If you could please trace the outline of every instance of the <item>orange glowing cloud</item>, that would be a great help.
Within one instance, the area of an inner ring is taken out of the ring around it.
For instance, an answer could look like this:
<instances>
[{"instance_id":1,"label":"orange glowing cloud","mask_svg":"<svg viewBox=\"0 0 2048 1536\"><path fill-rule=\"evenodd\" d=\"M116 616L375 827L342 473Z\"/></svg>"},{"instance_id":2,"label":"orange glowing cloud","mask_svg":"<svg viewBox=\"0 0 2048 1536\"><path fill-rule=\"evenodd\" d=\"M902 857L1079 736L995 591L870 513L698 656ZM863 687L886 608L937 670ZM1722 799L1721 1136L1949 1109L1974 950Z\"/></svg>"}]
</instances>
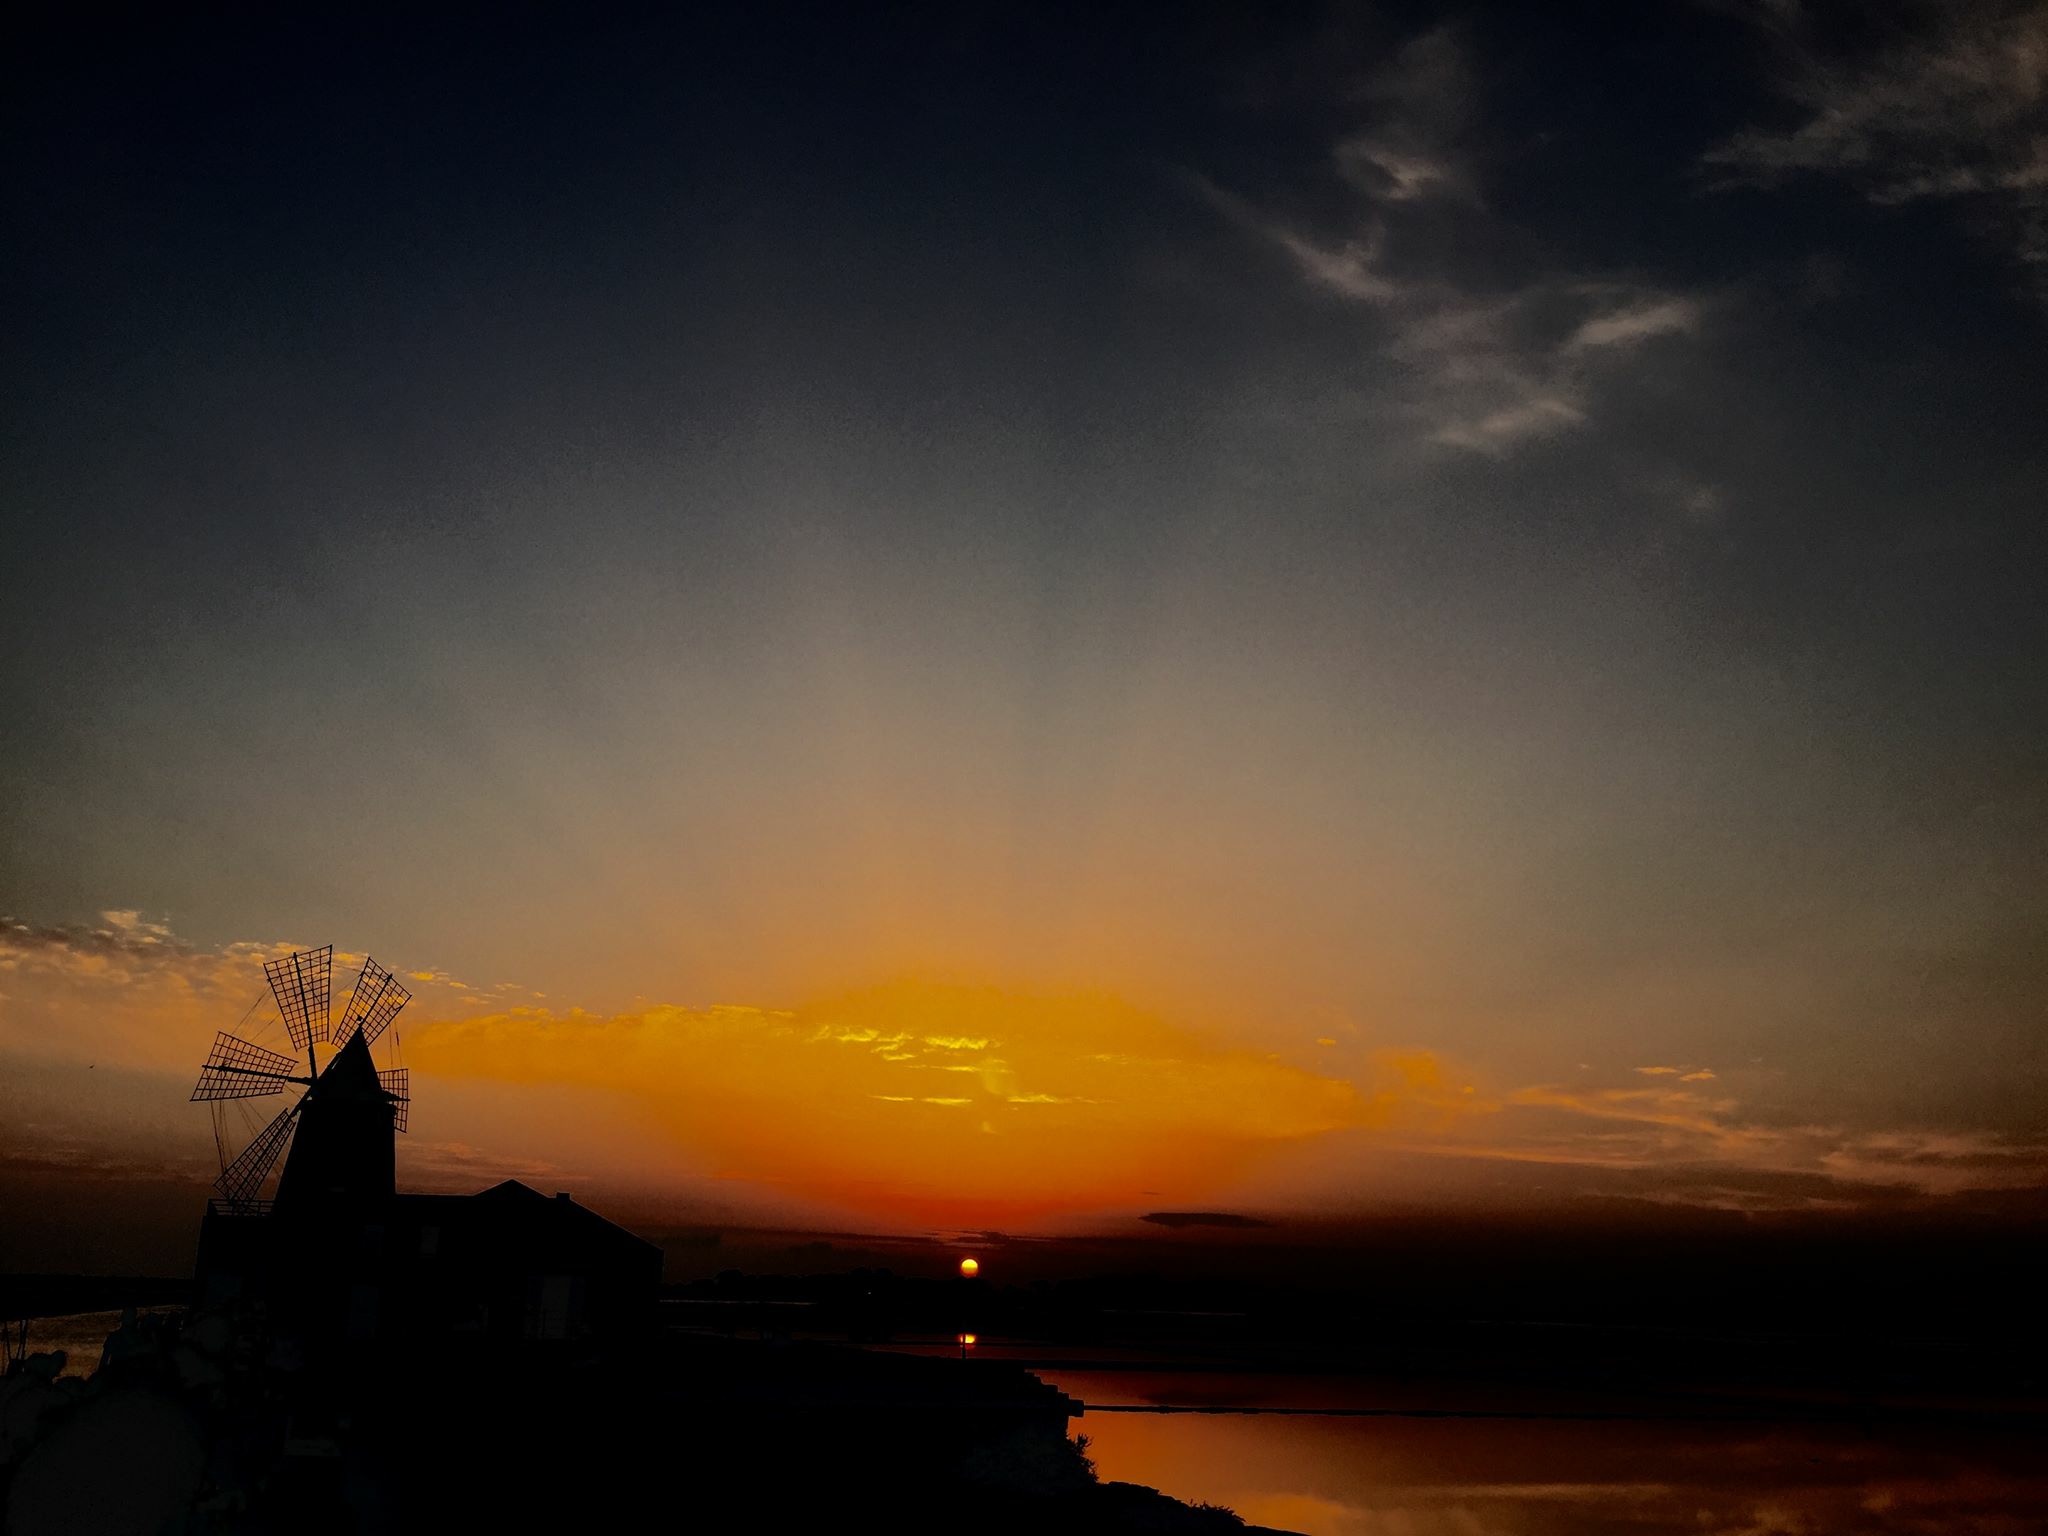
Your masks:
<instances>
[{"instance_id":1,"label":"orange glowing cloud","mask_svg":"<svg viewBox=\"0 0 2048 1536\"><path fill-rule=\"evenodd\" d=\"M1749 1102L1757 1075L1726 1063L1583 1064L1574 1082L1477 1086L1430 1051L1359 1051L1315 1040L1311 1067L1185 1029L1108 996L904 983L791 1009L656 1007L610 1017L563 1007L512 983L471 984L436 968L414 967L415 1002L385 1038L415 1071L413 1129L400 1148L402 1178L446 1188L517 1174L810 1221L828 1204L910 1223L964 1227L1019 1224L1061 1212L1143 1211L1232 1200L1270 1211L1343 1209L1380 1197L1467 1198L1473 1186L1456 1167L1547 1165L1558 1188L1625 1189L1635 1197L1762 1211L2048 1187L2048 1141L1957 1124L1859 1124L1761 1114ZM296 946L271 939L197 947L135 910L113 909L88 926L39 926L0 916L0 1175L10 1166L166 1170L185 1180L208 1173L215 1158L208 1115L185 1102L197 1063L217 1029L242 1029L259 1042L280 1038L261 962ZM360 959L336 954L338 987Z\"/></svg>"},{"instance_id":2,"label":"orange glowing cloud","mask_svg":"<svg viewBox=\"0 0 2048 1536\"><path fill-rule=\"evenodd\" d=\"M1033 996L994 989L904 983L853 994L799 1010L658 1007L612 1018L522 1010L414 1027L408 1061L421 1074L595 1086L635 1100L667 1135L726 1174L872 1212L968 1224L1197 1194L1228 1180L1266 1149L1385 1117L1399 1090L1362 1095L1353 1085L1264 1055L1215 1044L1106 996Z\"/></svg>"}]
</instances>

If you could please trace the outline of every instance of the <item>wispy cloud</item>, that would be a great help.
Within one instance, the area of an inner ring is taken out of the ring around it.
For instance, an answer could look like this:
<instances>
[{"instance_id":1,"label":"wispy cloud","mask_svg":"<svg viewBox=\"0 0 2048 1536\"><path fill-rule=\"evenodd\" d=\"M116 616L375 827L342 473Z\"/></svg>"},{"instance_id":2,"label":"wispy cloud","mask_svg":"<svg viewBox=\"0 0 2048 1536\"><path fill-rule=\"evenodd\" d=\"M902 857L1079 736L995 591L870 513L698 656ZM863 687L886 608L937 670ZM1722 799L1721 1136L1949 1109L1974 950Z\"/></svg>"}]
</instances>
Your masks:
<instances>
[{"instance_id":1,"label":"wispy cloud","mask_svg":"<svg viewBox=\"0 0 2048 1536\"><path fill-rule=\"evenodd\" d=\"M2048 1185L2048 1142L1971 1130L1871 1130L1816 1123L1781 1124L1750 1112L1736 1094L1706 1088L1718 1076L1709 1070L1651 1066L1632 1069L1651 1082L1629 1086L1533 1085L1505 1094L1482 1139L1469 1139L1469 1126L1437 1146L1438 1152L1585 1168L1656 1171L1656 1180L1632 1190L1643 1198L1744 1209L1778 1209L1857 1205L1875 1198L1951 1196L1970 1192L2036 1188Z\"/></svg>"},{"instance_id":2,"label":"wispy cloud","mask_svg":"<svg viewBox=\"0 0 2048 1536\"><path fill-rule=\"evenodd\" d=\"M0 1050L48 1060L102 1060L129 1066L182 1070L193 1065L216 1029L236 1030L260 1042L283 1032L264 980L262 962L318 942L313 940L236 941L212 947L194 945L176 936L169 921L128 909L109 909L92 924L40 925L0 915ZM476 988L437 968L407 972L415 997L403 1023L458 1007L532 1005L540 996L510 983ZM341 1007L363 955L336 950L334 980L335 1008Z\"/></svg>"},{"instance_id":3,"label":"wispy cloud","mask_svg":"<svg viewBox=\"0 0 2048 1536\"><path fill-rule=\"evenodd\" d=\"M1783 94L1797 114L1787 125L1747 127L1706 153L1705 164L1720 184L1774 187L1809 175L1842 178L1878 206L1941 200L1954 203L2025 270L2040 296L2048 300L2048 4L2029 0L2021 4L1908 5L1891 8L1882 46L1848 55L1824 42L1806 7L1778 3L1756 13L1780 53Z\"/></svg>"},{"instance_id":4,"label":"wispy cloud","mask_svg":"<svg viewBox=\"0 0 2048 1536\"><path fill-rule=\"evenodd\" d=\"M1393 367L1389 396L1429 444L1498 458L1532 443L1578 431L1594 420L1600 385L1646 363L1651 346L1698 333L1706 311L1698 298L1625 277L1579 271L1542 271L1507 284L1462 278L1456 249L1504 250L1519 244L1519 231L1485 208L1474 136L1480 102L1467 48L1454 28L1438 28L1413 40L1357 93L1372 121L1338 138L1330 152L1330 172L1351 194L1337 219L1300 217L1202 177L1193 178L1199 192L1223 217L1284 255L1299 278L1315 292L1363 311L1375 325L1378 355Z\"/></svg>"},{"instance_id":5,"label":"wispy cloud","mask_svg":"<svg viewBox=\"0 0 2048 1536\"><path fill-rule=\"evenodd\" d=\"M1172 1228L1215 1228L1245 1230L1271 1228L1274 1222L1237 1213L1205 1211L1154 1211L1142 1215L1139 1219L1146 1223Z\"/></svg>"},{"instance_id":6,"label":"wispy cloud","mask_svg":"<svg viewBox=\"0 0 2048 1536\"><path fill-rule=\"evenodd\" d=\"M1694 333L1699 327L1701 311L1697 302L1679 298L1659 298L1626 304L1586 319L1565 343L1564 351L1575 352L1594 349L1631 347L1660 336Z\"/></svg>"},{"instance_id":7,"label":"wispy cloud","mask_svg":"<svg viewBox=\"0 0 2048 1536\"><path fill-rule=\"evenodd\" d=\"M1405 45L1391 65L1367 77L1358 94L1373 116L1371 123L1339 139L1332 154L1337 173L1373 201L1397 204L1431 198L1478 204L1479 194L1467 150L1480 114L1480 87L1469 53L1457 29L1446 26L1423 33Z\"/></svg>"}]
</instances>

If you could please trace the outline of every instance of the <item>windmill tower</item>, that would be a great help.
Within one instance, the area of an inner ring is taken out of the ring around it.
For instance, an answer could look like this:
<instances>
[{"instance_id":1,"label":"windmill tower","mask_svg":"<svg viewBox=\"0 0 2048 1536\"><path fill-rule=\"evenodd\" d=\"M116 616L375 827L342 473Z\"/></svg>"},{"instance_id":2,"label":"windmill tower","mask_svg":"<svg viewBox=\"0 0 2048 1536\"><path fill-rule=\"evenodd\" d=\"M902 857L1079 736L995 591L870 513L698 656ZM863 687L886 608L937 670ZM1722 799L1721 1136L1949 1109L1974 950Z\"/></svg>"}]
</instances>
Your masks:
<instances>
[{"instance_id":1,"label":"windmill tower","mask_svg":"<svg viewBox=\"0 0 2048 1536\"><path fill-rule=\"evenodd\" d=\"M409 1089L406 1068L377 1069L370 1048L387 1031L412 994L387 970L366 957L340 1021L331 1016L332 945L289 954L264 966L277 1019L270 1019L261 999L251 1012L268 1029L280 1021L295 1050L305 1052L305 1061L224 1031L218 1034L191 1097L211 1106L222 1171L214 1186L221 1206L238 1216L261 1212L264 1185L282 1157L274 1207L281 1216L313 1212L323 1207L388 1200L394 1192L394 1133L406 1129ZM284 1095L296 1091L295 1099L237 1148L229 1111L243 1100ZM323 1043L331 1049L324 1067L317 1049Z\"/></svg>"}]
</instances>

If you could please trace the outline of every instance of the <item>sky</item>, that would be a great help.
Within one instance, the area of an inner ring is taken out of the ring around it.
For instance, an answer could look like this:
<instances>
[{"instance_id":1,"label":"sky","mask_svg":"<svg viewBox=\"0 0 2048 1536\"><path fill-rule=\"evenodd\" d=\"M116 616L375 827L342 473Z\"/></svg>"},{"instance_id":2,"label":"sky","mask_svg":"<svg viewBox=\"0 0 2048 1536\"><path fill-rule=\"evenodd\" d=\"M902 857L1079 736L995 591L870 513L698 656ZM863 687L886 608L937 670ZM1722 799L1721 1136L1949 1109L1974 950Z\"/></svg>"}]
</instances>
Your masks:
<instances>
[{"instance_id":1,"label":"sky","mask_svg":"<svg viewBox=\"0 0 2048 1536\"><path fill-rule=\"evenodd\" d=\"M1325 1221L1377 1210L2036 1211L2048 1177L2047 733L2048 5L950 7L834 17L768 5L694 10L18 22L8 68L0 698L0 1198L41 1209L52 1179L93 1210L35 1228L52 1248L118 1263L114 1191L202 1184L218 1166L207 1113L184 1097L215 1030L243 1028L267 957L326 942L415 978L398 1037L416 1085L401 1177L442 1188L512 1175L726 1221L852 1224L866 1230L1117 1228L1151 1214Z\"/></svg>"}]
</instances>

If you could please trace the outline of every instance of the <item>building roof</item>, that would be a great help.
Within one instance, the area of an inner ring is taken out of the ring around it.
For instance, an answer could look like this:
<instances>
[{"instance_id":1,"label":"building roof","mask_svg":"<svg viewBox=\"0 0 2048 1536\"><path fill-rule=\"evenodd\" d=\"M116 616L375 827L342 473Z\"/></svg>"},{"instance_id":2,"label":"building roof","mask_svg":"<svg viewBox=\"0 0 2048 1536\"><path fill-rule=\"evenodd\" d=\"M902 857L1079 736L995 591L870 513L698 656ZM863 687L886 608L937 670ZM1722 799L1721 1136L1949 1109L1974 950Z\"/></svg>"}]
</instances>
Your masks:
<instances>
[{"instance_id":1,"label":"building roof","mask_svg":"<svg viewBox=\"0 0 2048 1536\"><path fill-rule=\"evenodd\" d=\"M392 1216L426 1225L458 1227L486 1239L517 1237L523 1245L544 1250L626 1253L634 1251L659 1256L660 1248L573 1200L566 1192L549 1197L517 1180L507 1180L476 1193L468 1195L400 1194L395 1198Z\"/></svg>"}]
</instances>

